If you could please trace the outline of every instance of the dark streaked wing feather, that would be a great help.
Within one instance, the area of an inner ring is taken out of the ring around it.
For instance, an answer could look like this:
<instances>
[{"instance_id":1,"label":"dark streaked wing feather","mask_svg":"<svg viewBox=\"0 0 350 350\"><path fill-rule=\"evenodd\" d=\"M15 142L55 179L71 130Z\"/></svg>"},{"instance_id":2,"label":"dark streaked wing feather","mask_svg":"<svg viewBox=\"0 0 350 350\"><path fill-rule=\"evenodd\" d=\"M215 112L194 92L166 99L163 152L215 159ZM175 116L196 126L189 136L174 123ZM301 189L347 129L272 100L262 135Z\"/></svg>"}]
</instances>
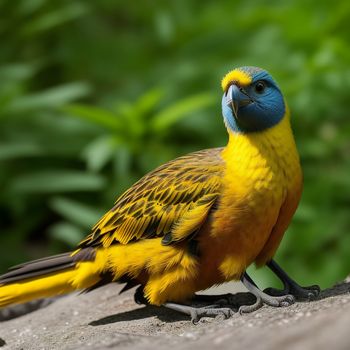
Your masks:
<instances>
[{"instance_id":1,"label":"dark streaked wing feather","mask_svg":"<svg viewBox=\"0 0 350 350\"><path fill-rule=\"evenodd\" d=\"M177 229L175 241L183 240L198 230L203 223L211 208L215 203L220 192L222 175L224 168L224 163L221 157L222 148L215 148L192 153L169 162L161 166L141 179L121 196L116 202L113 208L105 214L93 228L91 233L78 246L82 248L101 245L107 247L116 242L124 244L136 240L155 237L162 237L171 232L176 224L183 226Z\"/></svg>"}]
</instances>

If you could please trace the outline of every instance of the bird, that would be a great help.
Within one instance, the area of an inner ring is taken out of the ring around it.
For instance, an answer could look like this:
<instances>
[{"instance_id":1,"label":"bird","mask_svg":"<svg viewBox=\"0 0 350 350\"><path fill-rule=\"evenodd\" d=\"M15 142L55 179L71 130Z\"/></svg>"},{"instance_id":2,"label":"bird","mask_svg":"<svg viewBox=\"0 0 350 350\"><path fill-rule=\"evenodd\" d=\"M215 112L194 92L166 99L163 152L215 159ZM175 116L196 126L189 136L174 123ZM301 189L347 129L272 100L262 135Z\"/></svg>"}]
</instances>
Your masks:
<instances>
[{"instance_id":1,"label":"bird","mask_svg":"<svg viewBox=\"0 0 350 350\"><path fill-rule=\"evenodd\" d=\"M227 146L197 151L180 157L160 166L143 177L118 198L111 209L100 219L74 251L37 260L13 267L0 277L0 308L34 299L64 294L78 290L88 292L109 283L116 282L125 284L121 292L136 287L135 302L165 307L189 315L193 321L198 321L201 317L232 316L234 311L226 304L215 303L216 296L211 296L214 303L206 307L193 305L193 300L201 299L200 291L229 281L240 280L251 294L255 295L255 303L240 306L239 313L252 312L265 304L277 307L292 305L296 300L315 299L321 290L317 285L303 287L290 277L273 258L298 206L303 188L303 178L298 152L291 127L290 112L285 99L277 83L265 69L251 66L243 66L229 71L220 82L223 92L221 102L222 116L228 135ZM262 291L247 273L247 268L254 263L258 267L268 266L284 284L283 290L269 288Z\"/></svg>"}]
</instances>

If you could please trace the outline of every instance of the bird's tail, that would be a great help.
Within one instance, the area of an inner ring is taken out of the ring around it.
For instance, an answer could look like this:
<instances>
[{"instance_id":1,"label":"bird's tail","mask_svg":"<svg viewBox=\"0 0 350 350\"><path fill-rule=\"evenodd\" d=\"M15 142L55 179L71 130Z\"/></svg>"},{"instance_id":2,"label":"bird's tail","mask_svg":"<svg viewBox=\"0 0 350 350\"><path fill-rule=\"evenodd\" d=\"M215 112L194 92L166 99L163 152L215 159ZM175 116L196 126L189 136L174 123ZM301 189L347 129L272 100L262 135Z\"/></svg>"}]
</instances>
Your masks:
<instances>
[{"instance_id":1,"label":"bird's tail","mask_svg":"<svg viewBox=\"0 0 350 350\"><path fill-rule=\"evenodd\" d=\"M34 261L13 267L5 274L0 277L0 308L13 304L17 304L40 298L69 293L75 290L90 289L100 281L100 276L104 266L103 254L99 254L99 251L92 248L86 248L74 253L68 253L54 256Z\"/></svg>"}]
</instances>

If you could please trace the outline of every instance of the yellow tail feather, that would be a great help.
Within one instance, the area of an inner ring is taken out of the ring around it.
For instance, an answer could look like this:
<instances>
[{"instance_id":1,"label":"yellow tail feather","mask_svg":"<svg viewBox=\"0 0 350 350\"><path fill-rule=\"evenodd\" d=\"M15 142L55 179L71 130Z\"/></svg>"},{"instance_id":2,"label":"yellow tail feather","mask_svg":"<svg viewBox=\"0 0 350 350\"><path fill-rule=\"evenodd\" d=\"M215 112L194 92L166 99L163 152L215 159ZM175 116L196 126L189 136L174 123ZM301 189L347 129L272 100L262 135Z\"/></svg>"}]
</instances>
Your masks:
<instances>
[{"instance_id":1,"label":"yellow tail feather","mask_svg":"<svg viewBox=\"0 0 350 350\"><path fill-rule=\"evenodd\" d=\"M0 308L13 304L17 304L40 298L69 293L75 290L81 290L92 286L100 280L98 269L94 261L91 261L78 263L74 266L63 270L29 279L25 279L7 284L0 285Z\"/></svg>"}]
</instances>

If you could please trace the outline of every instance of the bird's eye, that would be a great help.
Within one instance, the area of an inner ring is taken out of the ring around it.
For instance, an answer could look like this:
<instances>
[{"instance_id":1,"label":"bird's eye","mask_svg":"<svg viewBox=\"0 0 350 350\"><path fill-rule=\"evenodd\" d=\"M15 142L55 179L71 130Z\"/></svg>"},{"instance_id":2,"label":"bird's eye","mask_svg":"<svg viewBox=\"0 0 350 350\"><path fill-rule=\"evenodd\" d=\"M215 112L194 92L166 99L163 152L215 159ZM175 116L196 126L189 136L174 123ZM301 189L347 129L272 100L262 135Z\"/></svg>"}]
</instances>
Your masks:
<instances>
[{"instance_id":1,"label":"bird's eye","mask_svg":"<svg viewBox=\"0 0 350 350\"><path fill-rule=\"evenodd\" d=\"M262 94L264 91L266 87L266 84L262 81L258 81L255 85L255 90L257 93Z\"/></svg>"}]
</instances>

